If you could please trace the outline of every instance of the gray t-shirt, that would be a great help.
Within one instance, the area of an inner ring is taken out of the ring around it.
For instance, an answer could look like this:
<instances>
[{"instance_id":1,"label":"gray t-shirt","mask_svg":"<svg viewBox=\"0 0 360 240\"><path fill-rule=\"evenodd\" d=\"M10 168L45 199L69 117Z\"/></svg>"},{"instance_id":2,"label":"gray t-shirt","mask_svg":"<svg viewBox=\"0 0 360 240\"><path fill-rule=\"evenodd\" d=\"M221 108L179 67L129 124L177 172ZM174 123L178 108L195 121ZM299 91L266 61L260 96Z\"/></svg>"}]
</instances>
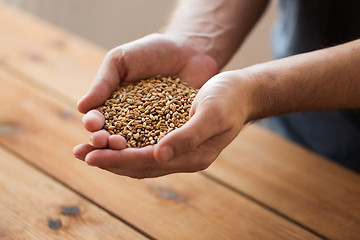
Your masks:
<instances>
[{"instance_id":1,"label":"gray t-shirt","mask_svg":"<svg viewBox=\"0 0 360 240\"><path fill-rule=\"evenodd\" d=\"M280 58L288 56L311 51L336 45L360 38L360 0L280 0L280 15L274 29L272 42L274 54L276 58ZM343 110L306 112L296 113L270 119L274 126L286 137L345 166L354 170L360 172L360 109L354 109L352 110Z\"/></svg>"}]
</instances>

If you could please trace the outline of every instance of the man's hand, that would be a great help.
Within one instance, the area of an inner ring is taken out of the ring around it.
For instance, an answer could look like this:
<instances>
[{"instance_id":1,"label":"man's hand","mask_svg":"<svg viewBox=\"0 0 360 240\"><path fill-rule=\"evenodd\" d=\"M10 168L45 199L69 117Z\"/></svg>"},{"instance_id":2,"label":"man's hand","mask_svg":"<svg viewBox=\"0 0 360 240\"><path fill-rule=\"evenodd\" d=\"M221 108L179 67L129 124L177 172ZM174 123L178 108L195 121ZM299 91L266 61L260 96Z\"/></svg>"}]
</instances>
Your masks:
<instances>
[{"instance_id":1,"label":"man's hand","mask_svg":"<svg viewBox=\"0 0 360 240\"><path fill-rule=\"evenodd\" d=\"M102 105L119 85L134 81L151 77L160 74L166 76L178 76L186 81L193 87L199 88L210 78L218 72L217 62L204 53L200 53L191 47L177 42L174 38L161 34L153 34L137 40L120 46L112 50L106 55L95 79L89 91L78 103L78 111L85 113Z\"/></svg>"},{"instance_id":2,"label":"man's hand","mask_svg":"<svg viewBox=\"0 0 360 240\"><path fill-rule=\"evenodd\" d=\"M106 131L102 130L104 123L104 119L98 109L108 98L115 89L120 85L124 85L130 82L151 77L158 74L172 76L176 75L187 82L192 86L199 88L218 71L217 64L213 59L204 53L200 53L191 47L177 42L170 36L159 34L153 34L136 41L120 46L110 51L106 56L89 91L78 103L78 110L84 114L83 120L85 128L92 133L91 138L92 145L82 144L75 148L74 153L78 158L84 158L89 152L99 148L124 149L126 145L125 139L120 136L110 136Z\"/></svg>"},{"instance_id":3,"label":"man's hand","mask_svg":"<svg viewBox=\"0 0 360 240\"><path fill-rule=\"evenodd\" d=\"M245 122L249 105L245 98L241 97L241 93L247 93L246 86L241 84L242 81L234 81L233 74L235 73L230 72L217 75L208 81L200 90L194 101L190 112L191 116L190 120L183 126L166 135L158 144L141 148L125 148L127 142L122 137L113 135L111 137L106 131L95 131L92 135L92 140L93 146L88 144L80 145L74 149L74 155L85 161L90 165L102 168L117 174L138 178L155 177L178 172L194 172L202 170L208 167L215 159L218 155L236 136ZM91 131L101 128L104 122L104 118L97 110L93 110L84 117L85 128ZM236 75L237 79L241 79L242 75L239 71ZM106 149L100 149L106 146L110 147ZM247 78L246 73L242 77Z\"/></svg>"}]
</instances>

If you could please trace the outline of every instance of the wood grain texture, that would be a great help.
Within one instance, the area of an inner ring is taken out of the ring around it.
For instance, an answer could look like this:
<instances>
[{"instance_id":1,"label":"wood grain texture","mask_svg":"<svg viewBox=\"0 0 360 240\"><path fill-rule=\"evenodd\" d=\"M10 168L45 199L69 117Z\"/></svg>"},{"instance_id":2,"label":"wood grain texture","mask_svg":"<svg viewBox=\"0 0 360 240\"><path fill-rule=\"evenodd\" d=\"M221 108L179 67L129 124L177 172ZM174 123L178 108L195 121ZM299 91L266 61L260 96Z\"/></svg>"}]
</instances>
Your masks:
<instances>
[{"instance_id":1,"label":"wood grain texture","mask_svg":"<svg viewBox=\"0 0 360 240\"><path fill-rule=\"evenodd\" d=\"M57 101L23 81L5 72L0 70L0 102L7 102L0 110L0 125L2 129L6 129L0 136L0 143L15 152L20 156L56 178L109 211L154 237L160 239L318 239L314 235L239 195L199 174L177 174L161 178L144 180L137 180L119 176L86 165L72 156L71 150L74 145L80 142L86 141L87 135L82 128L81 117L75 110Z\"/></svg>"},{"instance_id":2,"label":"wood grain texture","mask_svg":"<svg viewBox=\"0 0 360 240\"><path fill-rule=\"evenodd\" d=\"M96 206L44 174L25 163L17 157L5 150L0 145L0 211L1 215L0 226L0 239L5 240L38 240L59 239L78 240L82 239L86 240L97 239L147 239L120 221Z\"/></svg>"},{"instance_id":3,"label":"wood grain texture","mask_svg":"<svg viewBox=\"0 0 360 240\"><path fill-rule=\"evenodd\" d=\"M273 209L278 211L314 231L331 239L357 239L360 235L360 176L309 151L287 141L255 125L246 127L237 139L224 150L217 160L206 172L211 176L254 198Z\"/></svg>"},{"instance_id":4,"label":"wood grain texture","mask_svg":"<svg viewBox=\"0 0 360 240\"><path fill-rule=\"evenodd\" d=\"M360 192L359 176L281 139L255 126L248 126L240 135L220 156L205 173L211 178L215 178L250 197L328 238L339 239L355 239L360 235L359 210L359 200ZM53 94L53 98L73 103L87 90L105 52L88 43L39 20L3 6L0 10L0 34L7 37L0 37L0 60L6 67L16 71L23 80L35 85L37 89ZM65 146L61 146L65 152L72 148L72 142L77 143L87 140L87 136L81 126L69 123L68 130L76 133L76 139L60 133L57 140L70 143ZM51 112L56 116L66 118L60 121L55 117L51 120L58 124L64 121L79 121L79 115L71 109L61 107L53 111L50 106L46 111ZM9 120L4 130L19 134L26 129L16 121ZM43 131L40 135L49 143L58 144ZM31 147L24 152L40 148L41 143L32 143L35 147ZM8 137L5 141L19 141L19 137ZM48 164L47 159L39 160L39 164L44 165ZM54 47L54 41L65 48ZM85 167L73 163L76 169ZM33 141L37 136L30 136L29 140ZM83 170L75 170L77 175ZM36 125L27 127L32 130ZM70 89L73 83L75 88ZM36 61L42 59L47 61ZM32 117L33 121L38 120ZM28 31L23 29L33 29Z\"/></svg>"}]
</instances>

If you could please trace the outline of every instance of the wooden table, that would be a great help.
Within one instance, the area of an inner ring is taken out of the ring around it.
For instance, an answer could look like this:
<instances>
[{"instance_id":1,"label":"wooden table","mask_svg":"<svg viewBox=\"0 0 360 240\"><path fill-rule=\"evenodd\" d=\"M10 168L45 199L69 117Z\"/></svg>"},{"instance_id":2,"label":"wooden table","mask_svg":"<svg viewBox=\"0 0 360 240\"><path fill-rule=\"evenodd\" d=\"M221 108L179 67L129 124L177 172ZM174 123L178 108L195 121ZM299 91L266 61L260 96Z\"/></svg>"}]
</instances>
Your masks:
<instances>
[{"instance_id":1,"label":"wooden table","mask_svg":"<svg viewBox=\"0 0 360 240\"><path fill-rule=\"evenodd\" d=\"M154 179L137 180L115 175L87 165L72 156L72 148L77 144L88 141L89 135L82 126L81 115L75 110L76 102L87 90L105 54L105 50L34 17L4 5L0 5L0 226L0 239L209 239L360 239L360 176L280 138L254 125L246 127L237 138L219 157L209 169L195 174L176 174Z\"/></svg>"}]
</instances>

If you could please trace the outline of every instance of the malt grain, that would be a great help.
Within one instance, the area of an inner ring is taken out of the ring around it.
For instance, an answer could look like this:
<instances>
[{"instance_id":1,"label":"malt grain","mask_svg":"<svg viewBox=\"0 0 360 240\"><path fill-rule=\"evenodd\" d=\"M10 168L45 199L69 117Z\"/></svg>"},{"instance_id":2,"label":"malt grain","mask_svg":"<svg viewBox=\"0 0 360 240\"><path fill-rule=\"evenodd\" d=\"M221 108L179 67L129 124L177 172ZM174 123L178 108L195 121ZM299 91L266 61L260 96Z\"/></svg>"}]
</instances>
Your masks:
<instances>
[{"instance_id":1,"label":"malt grain","mask_svg":"<svg viewBox=\"0 0 360 240\"><path fill-rule=\"evenodd\" d=\"M123 136L127 141L127 147L143 147L148 145L157 143L168 133L184 125L189 120L189 113L192 102L198 91L176 77L163 77L159 75L148 79L139 81L120 88L113 92L111 96L105 103L101 110L105 118L104 128L111 134L117 134Z\"/></svg>"}]
</instances>

